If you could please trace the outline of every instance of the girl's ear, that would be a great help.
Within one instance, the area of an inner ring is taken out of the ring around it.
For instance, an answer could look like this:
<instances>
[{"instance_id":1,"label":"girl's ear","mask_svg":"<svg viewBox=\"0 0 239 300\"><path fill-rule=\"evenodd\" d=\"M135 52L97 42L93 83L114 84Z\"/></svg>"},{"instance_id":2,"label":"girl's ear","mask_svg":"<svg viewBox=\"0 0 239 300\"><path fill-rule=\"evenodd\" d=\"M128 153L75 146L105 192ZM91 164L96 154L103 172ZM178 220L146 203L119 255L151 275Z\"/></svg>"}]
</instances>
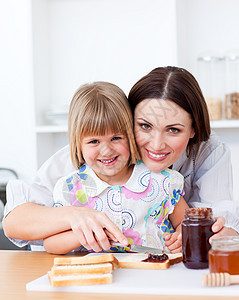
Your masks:
<instances>
[{"instance_id":1,"label":"girl's ear","mask_svg":"<svg viewBox=\"0 0 239 300\"><path fill-rule=\"evenodd\" d=\"M85 161L83 155L81 151L80 152L80 156L76 150L76 154L78 159L79 164L84 164Z\"/></svg>"},{"instance_id":2,"label":"girl's ear","mask_svg":"<svg viewBox=\"0 0 239 300\"><path fill-rule=\"evenodd\" d=\"M86 162L85 161L82 151L80 154L82 161L82 162Z\"/></svg>"}]
</instances>

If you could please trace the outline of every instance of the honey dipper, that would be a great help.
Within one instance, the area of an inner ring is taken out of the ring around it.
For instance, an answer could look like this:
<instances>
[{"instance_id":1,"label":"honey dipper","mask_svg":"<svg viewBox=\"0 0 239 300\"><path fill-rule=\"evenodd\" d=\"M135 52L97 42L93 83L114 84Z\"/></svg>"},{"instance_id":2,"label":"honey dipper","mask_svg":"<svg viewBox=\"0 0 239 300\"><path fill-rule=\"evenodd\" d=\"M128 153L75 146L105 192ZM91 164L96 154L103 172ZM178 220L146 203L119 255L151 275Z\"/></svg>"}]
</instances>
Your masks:
<instances>
[{"instance_id":1,"label":"honey dipper","mask_svg":"<svg viewBox=\"0 0 239 300\"><path fill-rule=\"evenodd\" d=\"M203 286L227 286L233 284L239 284L239 275L231 275L227 273L210 273L208 274L203 274Z\"/></svg>"}]
</instances>

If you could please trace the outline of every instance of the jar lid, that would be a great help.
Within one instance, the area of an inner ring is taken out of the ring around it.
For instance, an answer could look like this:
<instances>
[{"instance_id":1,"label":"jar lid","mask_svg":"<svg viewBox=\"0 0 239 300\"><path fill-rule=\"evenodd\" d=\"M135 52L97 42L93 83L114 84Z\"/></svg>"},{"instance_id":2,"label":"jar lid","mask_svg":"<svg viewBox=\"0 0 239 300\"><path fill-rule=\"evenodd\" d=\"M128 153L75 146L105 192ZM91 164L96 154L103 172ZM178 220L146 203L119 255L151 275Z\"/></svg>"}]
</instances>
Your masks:
<instances>
[{"instance_id":1,"label":"jar lid","mask_svg":"<svg viewBox=\"0 0 239 300\"><path fill-rule=\"evenodd\" d=\"M191 208L185 209L184 214L185 218L203 219L208 219L212 217L212 209L210 208L202 207L198 207L196 208Z\"/></svg>"},{"instance_id":2,"label":"jar lid","mask_svg":"<svg viewBox=\"0 0 239 300\"><path fill-rule=\"evenodd\" d=\"M239 236L225 236L223 237L217 237L213 238L211 242L212 248L214 250L230 252L233 251L238 251L239 249Z\"/></svg>"},{"instance_id":3,"label":"jar lid","mask_svg":"<svg viewBox=\"0 0 239 300\"><path fill-rule=\"evenodd\" d=\"M239 49L232 49L234 50L227 51L224 56L225 60L228 61L235 61L239 60Z\"/></svg>"},{"instance_id":4,"label":"jar lid","mask_svg":"<svg viewBox=\"0 0 239 300\"><path fill-rule=\"evenodd\" d=\"M224 60L224 57L210 56L205 55L205 56L198 57L197 59L198 61L211 62L220 61Z\"/></svg>"},{"instance_id":5,"label":"jar lid","mask_svg":"<svg viewBox=\"0 0 239 300\"><path fill-rule=\"evenodd\" d=\"M228 61L235 61L239 60L239 56L237 55L232 55L228 56L225 56L225 60Z\"/></svg>"}]
</instances>

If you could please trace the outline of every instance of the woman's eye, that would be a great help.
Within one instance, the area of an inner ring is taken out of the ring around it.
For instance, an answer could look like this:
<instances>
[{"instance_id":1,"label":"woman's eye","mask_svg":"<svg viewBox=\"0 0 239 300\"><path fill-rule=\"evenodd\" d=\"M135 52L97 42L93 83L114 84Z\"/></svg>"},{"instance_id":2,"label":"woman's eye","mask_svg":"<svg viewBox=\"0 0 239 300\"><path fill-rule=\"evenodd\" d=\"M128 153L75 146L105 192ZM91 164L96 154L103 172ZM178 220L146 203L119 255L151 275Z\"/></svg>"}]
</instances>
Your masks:
<instances>
[{"instance_id":1,"label":"woman's eye","mask_svg":"<svg viewBox=\"0 0 239 300\"><path fill-rule=\"evenodd\" d=\"M150 125L146 124L147 123L143 123L138 125L144 130L149 130L151 128Z\"/></svg>"},{"instance_id":2,"label":"woman's eye","mask_svg":"<svg viewBox=\"0 0 239 300\"><path fill-rule=\"evenodd\" d=\"M179 132L181 131L177 128L169 128L169 132L174 134Z\"/></svg>"}]
</instances>

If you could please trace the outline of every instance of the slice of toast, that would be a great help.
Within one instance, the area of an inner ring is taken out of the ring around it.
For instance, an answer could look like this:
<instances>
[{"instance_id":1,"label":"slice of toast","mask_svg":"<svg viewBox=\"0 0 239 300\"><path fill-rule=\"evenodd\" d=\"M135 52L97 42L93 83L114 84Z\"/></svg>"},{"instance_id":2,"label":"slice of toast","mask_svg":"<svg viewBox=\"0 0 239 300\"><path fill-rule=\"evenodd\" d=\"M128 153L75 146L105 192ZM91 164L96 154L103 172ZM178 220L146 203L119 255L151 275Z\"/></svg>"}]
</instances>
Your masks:
<instances>
[{"instance_id":1,"label":"slice of toast","mask_svg":"<svg viewBox=\"0 0 239 300\"><path fill-rule=\"evenodd\" d=\"M83 256L72 256L68 257L66 256L62 257L58 257L54 258L54 265L76 265L95 264L104 263L108 262L112 262L112 264L115 260L114 255L111 253L106 253L108 254L96 255L92 255L94 256L89 255Z\"/></svg>"},{"instance_id":2,"label":"slice of toast","mask_svg":"<svg viewBox=\"0 0 239 300\"><path fill-rule=\"evenodd\" d=\"M66 286L77 285L86 285L105 284L112 283L113 281L112 271L118 263L117 259L116 259L112 253L107 253L109 254L95 255L77 256L65 257L67 256L54 258L54 264L52 268L48 273L50 284L54 287Z\"/></svg>"},{"instance_id":3,"label":"slice of toast","mask_svg":"<svg viewBox=\"0 0 239 300\"><path fill-rule=\"evenodd\" d=\"M182 262L183 258L182 253L173 253L175 254L171 253L167 253L168 257L169 257L170 265L173 265L177 263Z\"/></svg>"},{"instance_id":4,"label":"slice of toast","mask_svg":"<svg viewBox=\"0 0 239 300\"><path fill-rule=\"evenodd\" d=\"M71 275L90 274L103 274L110 273L113 271L113 267L112 263L103 263L101 264L97 264L77 265L54 265L51 269L51 273L53 276L60 275Z\"/></svg>"},{"instance_id":5,"label":"slice of toast","mask_svg":"<svg viewBox=\"0 0 239 300\"><path fill-rule=\"evenodd\" d=\"M181 253L175 254L166 254L168 255L168 259L161 262L144 262L143 260L147 259L148 258L148 254L144 253L132 253L120 259L119 258L118 264L119 268L126 268L147 269L161 269L161 270L169 268L171 264L172 265L181 261L182 261L182 255Z\"/></svg>"},{"instance_id":6,"label":"slice of toast","mask_svg":"<svg viewBox=\"0 0 239 300\"><path fill-rule=\"evenodd\" d=\"M50 272L48 272L48 276L50 281L51 286L56 287L68 286L77 285L77 286L82 285L89 285L108 284L113 282L113 277L111 273L103 274L91 274L75 275L55 276Z\"/></svg>"}]
</instances>

